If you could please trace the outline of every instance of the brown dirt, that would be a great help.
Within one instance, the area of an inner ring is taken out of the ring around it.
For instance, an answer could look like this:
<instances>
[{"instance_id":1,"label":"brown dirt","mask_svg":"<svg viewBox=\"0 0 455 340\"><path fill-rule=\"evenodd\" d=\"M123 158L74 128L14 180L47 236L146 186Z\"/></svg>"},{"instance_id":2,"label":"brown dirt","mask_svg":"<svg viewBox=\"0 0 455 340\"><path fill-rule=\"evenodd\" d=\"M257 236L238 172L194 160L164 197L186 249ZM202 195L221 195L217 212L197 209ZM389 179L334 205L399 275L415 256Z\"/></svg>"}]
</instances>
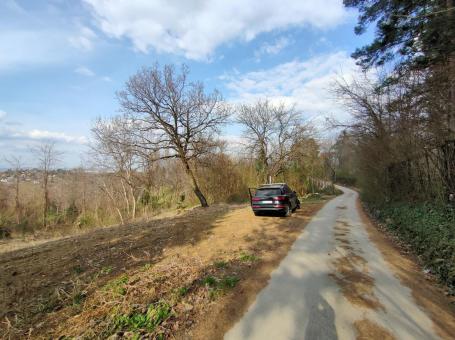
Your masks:
<instances>
[{"instance_id":1,"label":"brown dirt","mask_svg":"<svg viewBox=\"0 0 455 340\"><path fill-rule=\"evenodd\" d=\"M338 258L334 261L335 271L330 275L339 286L343 295L354 305L376 310L384 307L382 305L374 294L373 290L374 286L374 279L368 274L366 269L359 270L356 265L358 262L362 263L366 260L360 257L349 255Z\"/></svg>"},{"instance_id":2,"label":"brown dirt","mask_svg":"<svg viewBox=\"0 0 455 340\"><path fill-rule=\"evenodd\" d=\"M436 332L443 339L455 339L455 307L454 298L447 296L442 286L438 285L435 278L424 274L418 263L418 259L410 254L402 252L399 246L393 242L393 238L389 236L385 230L380 230L372 223L370 219L364 211L359 199L357 203L363 221L367 227L367 231L370 239L378 248L392 269L403 285L409 287L416 302L420 306L426 311L433 321Z\"/></svg>"},{"instance_id":3,"label":"brown dirt","mask_svg":"<svg viewBox=\"0 0 455 340\"><path fill-rule=\"evenodd\" d=\"M290 247L312 215L322 206L322 202L304 203L301 209L290 218L271 217L255 217L249 207L241 206L215 205L207 209L198 208L178 217L162 219L140 224L96 230L86 234L46 243L38 246L0 254L0 262L3 266L0 276L0 318L3 322L0 326L0 335L6 338L15 338L29 333L32 337L45 338L67 335L95 335L99 332L112 332L112 312L122 315L145 310L150 304L165 299L170 302L173 315L155 330L178 338L221 339L225 331L239 318L254 299L258 291L266 285L270 273L287 253ZM214 288L202 283L206 276L214 276L219 283L225 278L235 278L241 281L233 288ZM185 286L189 291L182 297L176 295L176 291ZM119 278L127 280L119 286ZM130 333L118 333L128 338Z\"/></svg>"},{"instance_id":4,"label":"brown dirt","mask_svg":"<svg viewBox=\"0 0 455 340\"><path fill-rule=\"evenodd\" d=\"M354 326L356 330L357 334L356 339L359 340L369 340L373 339L382 340L395 340L395 338L389 331L373 322L367 319L363 319L354 322Z\"/></svg>"},{"instance_id":5,"label":"brown dirt","mask_svg":"<svg viewBox=\"0 0 455 340\"><path fill-rule=\"evenodd\" d=\"M377 309L384 308L375 295L373 290L374 286L374 279L368 273L367 261L362 257L356 253L348 238L349 232L349 225L343 221L337 221L335 228L335 239L338 247L344 250L339 257L335 258L332 262L334 269L330 276L339 286L343 295L353 304L361 307L378 310Z\"/></svg>"}]
</instances>

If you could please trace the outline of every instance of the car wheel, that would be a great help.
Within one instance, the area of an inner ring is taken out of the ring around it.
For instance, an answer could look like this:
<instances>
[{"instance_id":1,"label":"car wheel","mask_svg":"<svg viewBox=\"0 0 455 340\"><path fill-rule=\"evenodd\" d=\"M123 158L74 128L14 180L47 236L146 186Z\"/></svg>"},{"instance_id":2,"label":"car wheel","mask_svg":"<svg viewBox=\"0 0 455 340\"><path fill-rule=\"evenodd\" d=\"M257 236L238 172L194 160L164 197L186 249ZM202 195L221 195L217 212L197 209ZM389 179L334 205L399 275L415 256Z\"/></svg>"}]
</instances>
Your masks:
<instances>
[{"instance_id":1,"label":"car wheel","mask_svg":"<svg viewBox=\"0 0 455 340\"><path fill-rule=\"evenodd\" d=\"M291 208L290 204L288 204L285 209L284 214L285 218L286 217L290 216L292 212L291 213Z\"/></svg>"},{"instance_id":2,"label":"car wheel","mask_svg":"<svg viewBox=\"0 0 455 340\"><path fill-rule=\"evenodd\" d=\"M262 214L259 212L254 212L255 217L256 216L260 216Z\"/></svg>"}]
</instances>

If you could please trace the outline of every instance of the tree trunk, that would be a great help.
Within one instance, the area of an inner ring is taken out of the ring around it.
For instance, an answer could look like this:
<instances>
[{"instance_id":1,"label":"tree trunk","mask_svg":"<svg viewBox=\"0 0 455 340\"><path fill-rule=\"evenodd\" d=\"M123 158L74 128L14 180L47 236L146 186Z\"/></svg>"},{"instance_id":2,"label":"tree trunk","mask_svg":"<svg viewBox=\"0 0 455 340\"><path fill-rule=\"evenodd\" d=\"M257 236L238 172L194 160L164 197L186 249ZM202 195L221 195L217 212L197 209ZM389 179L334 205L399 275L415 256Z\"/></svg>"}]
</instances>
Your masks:
<instances>
[{"instance_id":1,"label":"tree trunk","mask_svg":"<svg viewBox=\"0 0 455 340\"><path fill-rule=\"evenodd\" d=\"M112 193L111 193L107 187L106 183L103 181L104 190L108 197L110 199L112 204L115 208L120 219L122 225L124 225L124 219L122 214L116 203L115 199Z\"/></svg>"},{"instance_id":2,"label":"tree trunk","mask_svg":"<svg viewBox=\"0 0 455 340\"><path fill-rule=\"evenodd\" d=\"M134 194L134 189L130 184L129 188L130 190L130 194L132 202L132 219L134 220L136 216L136 198Z\"/></svg>"},{"instance_id":3,"label":"tree trunk","mask_svg":"<svg viewBox=\"0 0 455 340\"><path fill-rule=\"evenodd\" d=\"M455 70L455 53L452 52L448 57L448 80L449 89L448 122L449 140L455 139L455 78L454 74ZM454 4L454 0L446 0L447 13L448 17L448 22L453 22L455 18L455 11L453 10ZM455 31L451 31L452 39L451 43L455 45ZM454 29L453 23L450 29Z\"/></svg>"},{"instance_id":4,"label":"tree trunk","mask_svg":"<svg viewBox=\"0 0 455 340\"><path fill-rule=\"evenodd\" d=\"M123 179L120 179L121 185L122 185L124 200L125 200L125 204L127 213L127 218L129 219L131 214L130 213L130 204L129 200L124 183Z\"/></svg>"},{"instance_id":5,"label":"tree trunk","mask_svg":"<svg viewBox=\"0 0 455 340\"><path fill-rule=\"evenodd\" d=\"M208 207L208 205L207 201L205 197L201 191L198 184L193 172L190 167L187 159L182 158L182 162L183 162L185 167L185 171L187 174L191 179L193 187L193 190L195 194L198 198L202 207Z\"/></svg>"},{"instance_id":6,"label":"tree trunk","mask_svg":"<svg viewBox=\"0 0 455 340\"><path fill-rule=\"evenodd\" d=\"M20 174L16 173L16 177L15 200L15 208L16 220L16 224L20 224L20 209L19 190L19 175Z\"/></svg>"},{"instance_id":7,"label":"tree trunk","mask_svg":"<svg viewBox=\"0 0 455 340\"><path fill-rule=\"evenodd\" d=\"M43 181L44 197L43 217L43 227L47 229L47 216L49 208L49 201L48 182L48 174L45 170Z\"/></svg>"}]
</instances>

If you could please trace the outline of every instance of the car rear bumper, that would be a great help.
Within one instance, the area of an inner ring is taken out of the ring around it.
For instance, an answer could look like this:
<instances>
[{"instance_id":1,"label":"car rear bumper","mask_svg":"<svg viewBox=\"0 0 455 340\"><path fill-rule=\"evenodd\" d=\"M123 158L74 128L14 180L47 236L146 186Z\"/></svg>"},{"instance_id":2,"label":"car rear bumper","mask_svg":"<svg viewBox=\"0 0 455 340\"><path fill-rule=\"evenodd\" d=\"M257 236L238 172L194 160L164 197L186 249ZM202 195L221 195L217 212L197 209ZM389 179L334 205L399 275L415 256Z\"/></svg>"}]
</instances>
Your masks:
<instances>
[{"instance_id":1,"label":"car rear bumper","mask_svg":"<svg viewBox=\"0 0 455 340\"><path fill-rule=\"evenodd\" d=\"M270 205L264 206L258 205L254 205L252 206L253 212L266 211L285 211L287 207L286 205Z\"/></svg>"}]
</instances>

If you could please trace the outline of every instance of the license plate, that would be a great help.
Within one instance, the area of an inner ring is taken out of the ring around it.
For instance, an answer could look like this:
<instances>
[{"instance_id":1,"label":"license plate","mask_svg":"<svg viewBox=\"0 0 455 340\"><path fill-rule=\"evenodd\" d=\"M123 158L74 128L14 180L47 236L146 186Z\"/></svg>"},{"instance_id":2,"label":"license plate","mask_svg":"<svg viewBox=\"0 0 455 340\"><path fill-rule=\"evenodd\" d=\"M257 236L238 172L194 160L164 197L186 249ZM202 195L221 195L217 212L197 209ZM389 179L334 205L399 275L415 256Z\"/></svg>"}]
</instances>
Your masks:
<instances>
[{"instance_id":1,"label":"license plate","mask_svg":"<svg viewBox=\"0 0 455 340\"><path fill-rule=\"evenodd\" d=\"M274 202L270 200L271 201L263 201L260 203L265 204L271 204Z\"/></svg>"}]
</instances>

